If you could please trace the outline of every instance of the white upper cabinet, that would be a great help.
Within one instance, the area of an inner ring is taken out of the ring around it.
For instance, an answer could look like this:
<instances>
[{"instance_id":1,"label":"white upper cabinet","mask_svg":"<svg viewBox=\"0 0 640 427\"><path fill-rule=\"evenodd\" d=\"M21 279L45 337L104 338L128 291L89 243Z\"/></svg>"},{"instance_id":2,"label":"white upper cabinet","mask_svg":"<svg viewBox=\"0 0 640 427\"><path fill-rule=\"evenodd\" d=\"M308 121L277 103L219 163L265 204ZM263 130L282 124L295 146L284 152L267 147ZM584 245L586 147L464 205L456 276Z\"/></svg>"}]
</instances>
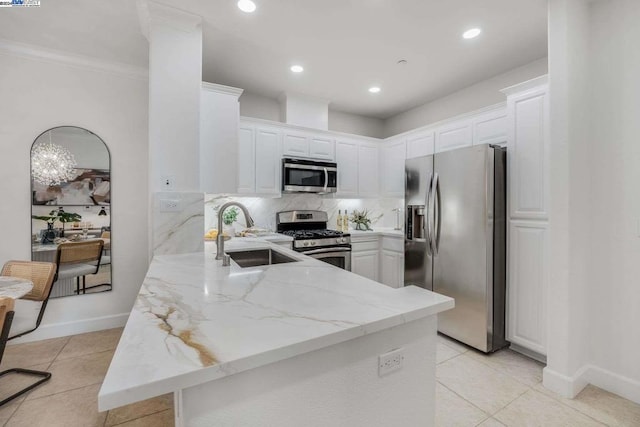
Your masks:
<instances>
[{"instance_id":1,"label":"white upper cabinet","mask_svg":"<svg viewBox=\"0 0 640 427\"><path fill-rule=\"evenodd\" d=\"M321 160L334 161L335 157L335 141L331 137L324 135L316 134L308 132L284 129L283 134L283 155L289 157L318 159Z\"/></svg>"},{"instance_id":2,"label":"white upper cabinet","mask_svg":"<svg viewBox=\"0 0 640 427\"><path fill-rule=\"evenodd\" d=\"M548 138L548 102L547 85L543 84L515 94L509 95L507 99L508 125L508 147L510 179L510 213L513 218L526 219L548 219L549 177L548 153L549 149Z\"/></svg>"},{"instance_id":3,"label":"white upper cabinet","mask_svg":"<svg viewBox=\"0 0 640 427\"><path fill-rule=\"evenodd\" d=\"M281 194L281 174L280 167L281 163L280 146L280 130L275 128L261 127L256 127L256 148L255 152L256 160L255 164L256 186L256 194L262 194L277 195Z\"/></svg>"},{"instance_id":4,"label":"white upper cabinet","mask_svg":"<svg viewBox=\"0 0 640 427\"><path fill-rule=\"evenodd\" d=\"M200 119L200 191L208 193L234 193L238 187L238 175L236 167L239 156L238 150L239 130L239 106L238 99L243 89L207 83L203 83L201 92Z\"/></svg>"},{"instance_id":5,"label":"white upper cabinet","mask_svg":"<svg viewBox=\"0 0 640 427\"><path fill-rule=\"evenodd\" d=\"M238 173L238 184L237 193L241 194L264 195L280 195L281 179L280 175L281 159L281 132L278 128L242 121L239 128L238 159L237 167Z\"/></svg>"},{"instance_id":6,"label":"white upper cabinet","mask_svg":"<svg viewBox=\"0 0 640 427\"><path fill-rule=\"evenodd\" d=\"M304 157L309 157L309 141L307 136L301 133L298 133L285 130L283 134L283 156Z\"/></svg>"},{"instance_id":7,"label":"white upper cabinet","mask_svg":"<svg viewBox=\"0 0 640 427\"><path fill-rule=\"evenodd\" d=\"M405 160L406 146L404 138L399 140L392 140L384 142L380 147L380 171L383 172L379 174L380 180L380 195L383 197L404 197L405 171Z\"/></svg>"},{"instance_id":8,"label":"white upper cabinet","mask_svg":"<svg viewBox=\"0 0 640 427\"><path fill-rule=\"evenodd\" d=\"M505 108L502 107L493 111L483 114L473 119L473 145L488 144L504 144L507 140L507 113Z\"/></svg>"},{"instance_id":9,"label":"white upper cabinet","mask_svg":"<svg viewBox=\"0 0 640 427\"><path fill-rule=\"evenodd\" d=\"M379 143L360 142L358 148L358 195L361 197L375 197L379 196L379 181L380 177L379 164Z\"/></svg>"},{"instance_id":10,"label":"white upper cabinet","mask_svg":"<svg viewBox=\"0 0 640 427\"><path fill-rule=\"evenodd\" d=\"M469 119L465 119L441 126L435 131L435 151L440 152L447 151L463 147L471 146L473 144L472 135L472 121Z\"/></svg>"},{"instance_id":11,"label":"white upper cabinet","mask_svg":"<svg viewBox=\"0 0 640 427\"><path fill-rule=\"evenodd\" d=\"M338 182L337 195L340 196L354 197L358 195L358 143L355 141L338 139L336 142L336 160L338 168Z\"/></svg>"},{"instance_id":12,"label":"white upper cabinet","mask_svg":"<svg viewBox=\"0 0 640 427\"><path fill-rule=\"evenodd\" d=\"M318 159L328 160L333 161L335 158L335 141L330 138L316 136L310 138L309 154L311 158Z\"/></svg>"},{"instance_id":13,"label":"white upper cabinet","mask_svg":"<svg viewBox=\"0 0 640 427\"><path fill-rule=\"evenodd\" d=\"M239 128L238 159L238 193L243 194L251 194L255 193L255 173L256 169L255 152L255 127L251 125L241 124Z\"/></svg>"},{"instance_id":14,"label":"white upper cabinet","mask_svg":"<svg viewBox=\"0 0 640 427\"><path fill-rule=\"evenodd\" d=\"M412 134L407 137L406 148L406 157L407 159L425 156L434 154L435 150L435 136L434 131L430 129L431 130L425 130Z\"/></svg>"}]
</instances>

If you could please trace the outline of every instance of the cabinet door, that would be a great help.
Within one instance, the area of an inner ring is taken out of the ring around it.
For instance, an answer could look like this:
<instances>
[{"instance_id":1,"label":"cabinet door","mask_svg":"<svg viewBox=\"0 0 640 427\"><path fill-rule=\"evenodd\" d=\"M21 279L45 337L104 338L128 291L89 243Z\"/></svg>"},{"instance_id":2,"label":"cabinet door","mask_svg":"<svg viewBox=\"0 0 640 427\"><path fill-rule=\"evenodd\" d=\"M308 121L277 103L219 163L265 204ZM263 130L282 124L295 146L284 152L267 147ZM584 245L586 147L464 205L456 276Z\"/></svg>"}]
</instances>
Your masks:
<instances>
[{"instance_id":1,"label":"cabinet door","mask_svg":"<svg viewBox=\"0 0 640 427\"><path fill-rule=\"evenodd\" d=\"M381 253L380 278L382 283L391 287L396 288L400 287L400 254L395 252L383 249Z\"/></svg>"},{"instance_id":2,"label":"cabinet door","mask_svg":"<svg viewBox=\"0 0 640 427\"><path fill-rule=\"evenodd\" d=\"M548 166L547 97L546 86L520 94L510 96L507 102L509 127L508 132L508 148L510 177L510 210L511 216L523 219L548 219L548 191L549 183L548 179L549 171Z\"/></svg>"},{"instance_id":3,"label":"cabinet door","mask_svg":"<svg viewBox=\"0 0 640 427\"><path fill-rule=\"evenodd\" d=\"M472 129L470 120L465 120L444 126L436 131L435 148L435 152L442 152L472 145Z\"/></svg>"},{"instance_id":4,"label":"cabinet door","mask_svg":"<svg viewBox=\"0 0 640 427\"><path fill-rule=\"evenodd\" d=\"M361 252L352 252L352 272L359 275L370 279L376 281L378 280L378 251L365 251Z\"/></svg>"},{"instance_id":5,"label":"cabinet door","mask_svg":"<svg viewBox=\"0 0 640 427\"><path fill-rule=\"evenodd\" d=\"M254 126L242 125L239 128L238 153L238 193L245 194L255 193L255 174L256 170L255 153L255 130Z\"/></svg>"},{"instance_id":6,"label":"cabinet door","mask_svg":"<svg viewBox=\"0 0 640 427\"><path fill-rule=\"evenodd\" d=\"M547 224L541 222L511 221L509 232L509 271L507 317L507 339L513 343L541 354L546 355L546 299L548 246L547 241Z\"/></svg>"},{"instance_id":7,"label":"cabinet door","mask_svg":"<svg viewBox=\"0 0 640 427\"><path fill-rule=\"evenodd\" d=\"M335 143L333 139L322 137L312 137L310 140L309 153L310 157L316 159L328 160L333 161L335 158Z\"/></svg>"},{"instance_id":8,"label":"cabinet door","mask_svg":"<svg viewBox=\"0 0 640 427\"><path fill-rule=\"evenodd\" d=\"M473 145L488 144L501 144L507 142L507 115L505 107L500 109L486 113L474 119L473 128Z\"/></svg>"},{"instance_id":9,"label":"cabinet door","mask_svg":"<svg viewBox=\"0 0 640 427\"><path fill-rule=\"evenodd\" d=\"M292 133L285 131L283 137L283 155L287 156L300 157L309 157L309 140L307 136L302 134L296 133Z\"/></svg>"},{"instance_id":10,"label":"cabinet door","mask_svg":"<svg viewBox=\"0 0 640 427\"><path fill-rule=\"evenodd\" d=\"M280 158L280 132L276 129L258 127L256 130L255 159L256 193L261 194L280 194L280 167L281 163Z\"/></svg>"},{"instance_id":11,"label":"cabinet door","mask_svg":"<svg viewBox=\"0 0 640 427\"><path fill-rule=\"evenodd\" d=\"M381 172L379 176L381 196L386 197L404 197L405 173L405 155L406 149L405 140L388 143L380 147L381 154L380 157Z\"/></svg>"},{"instance_id":12,"label":"cabinet door","mask_svg":"<svg viewBox=\"0 0 640 427\"><path fill-rule=\"evenodd\" d=\"M338 167L338 184L337 195L342 196L357 196L358 190L358 146L356 142L338 140L336 143L336 160Z\"/></svg>"},{"instance_id":13,"label":"cabinet door","mask_svg":"<svg viewBox=\"0 0 640 427\"><path fill-rule=\"evenodd\" d=\"M358 147L358 195L361 197L377 197L379 194L379 178L380 172L378 169L379 165L378 160L378 145L369 143L360 143Z\"/></svg>"},{"instance_id":14,"label":"cabinet door","mask_svg":"<svg viewBox=\"0 0 640 427\"><path fill-rule=\"evenodd\" d=\"M409 136L407 140L406 157L408 159L434 154L435 149L434 144L435 137L433 131L425 131Z\"/></svg>"}]
</instances>

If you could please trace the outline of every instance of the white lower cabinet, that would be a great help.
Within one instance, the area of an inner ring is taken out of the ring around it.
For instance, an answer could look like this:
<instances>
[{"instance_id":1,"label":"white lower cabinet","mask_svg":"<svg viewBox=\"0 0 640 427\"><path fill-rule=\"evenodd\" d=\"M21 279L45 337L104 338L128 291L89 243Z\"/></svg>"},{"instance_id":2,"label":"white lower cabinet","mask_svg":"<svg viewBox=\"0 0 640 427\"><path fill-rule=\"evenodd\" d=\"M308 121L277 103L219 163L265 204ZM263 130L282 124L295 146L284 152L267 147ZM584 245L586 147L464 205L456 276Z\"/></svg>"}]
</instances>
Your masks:
<instances>
[{"instance_id":1,"label":"white lower cabinet","mask_svg":"<svg viewBox=\"0 0 640 427\"><path fill-rule=\"evenodd\" d=\"M512 343L546 356L546 295L548 267L547 255L548 251L548 224L544 222L511 220L509 230L509 276L507 314L507 338Z\"/></svg>"},{"instance_id":2,"label":"white lower cabinet","mask_svg":"<svg viewBox=\"0 0 640 427\"><path fill-rule=\"evenodd\" d=\"M379 258L379 245L378 234L362 236L352 235L352 247L351 272L378 282Z\"/></svg>"},{"instance_id":3,"label":"white lower cabinet","mask_svg":"<svg viewBox=\"0 0 640 427\"><path fill-rule=\"evenodd\" d=\"M352 252L352 272L361 276L365 277L378 282L378 250L374 251L364 251Z\"/></svg>"},{"instance_id":4,"label":"white lower cabinet","mask_svg":"<svg viewBox=\"0 0 640 427\"><path fill-rule=\"evenodd\" d=\"M403 236L393 237L383 236L381 240L380 265L380 282L394 288L404 287L404 240Z\"/></svg>"}]
</instances>

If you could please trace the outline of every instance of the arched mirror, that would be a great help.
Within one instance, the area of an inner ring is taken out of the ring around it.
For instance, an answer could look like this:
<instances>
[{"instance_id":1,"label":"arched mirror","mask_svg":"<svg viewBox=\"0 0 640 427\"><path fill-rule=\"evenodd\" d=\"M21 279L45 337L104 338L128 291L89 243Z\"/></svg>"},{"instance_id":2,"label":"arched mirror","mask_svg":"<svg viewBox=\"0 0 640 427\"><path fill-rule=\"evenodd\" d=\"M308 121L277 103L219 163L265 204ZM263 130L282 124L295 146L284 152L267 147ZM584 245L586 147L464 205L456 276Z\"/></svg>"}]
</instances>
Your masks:
<instances>
[{"instance_id":1,"label":"arched mirror","mask_svg":"<svg viewBox=\"0 0 640 427\"><path fill-rule=\"evenodd\" d=\"M50 298L80 295L112 290L111 275L111 192L110 155L107 147L101 138L86 129L70 126L64 126L47 130L38 136L31 147L32 261L50 261L58 264L58 280L54 283Z\"/></svg>"}]
</instances>

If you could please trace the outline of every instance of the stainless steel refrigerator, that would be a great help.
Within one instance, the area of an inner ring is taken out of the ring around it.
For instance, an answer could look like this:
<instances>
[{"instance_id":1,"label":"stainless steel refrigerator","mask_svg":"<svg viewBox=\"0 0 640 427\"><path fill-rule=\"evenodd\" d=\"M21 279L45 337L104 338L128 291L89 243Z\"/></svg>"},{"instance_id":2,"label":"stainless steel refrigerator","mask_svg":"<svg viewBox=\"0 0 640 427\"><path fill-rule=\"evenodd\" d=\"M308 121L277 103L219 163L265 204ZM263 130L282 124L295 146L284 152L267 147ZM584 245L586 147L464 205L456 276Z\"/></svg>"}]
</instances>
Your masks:
<instances>
[{"instance_id":1,"label":"stainless steel refrigerator","mask_svg":"<svg viewBox=\"0 0 640 427\"><path fill-rule=\"evenodd\" d=\"M448 336L484 352L492 352L507 345L505 338L506 242L506 148L483 145L462 148L406 161L405 208L405 285L415 285L455 298L455 308L438 315L438 330Z\"/></svg>"}]
</instances>

